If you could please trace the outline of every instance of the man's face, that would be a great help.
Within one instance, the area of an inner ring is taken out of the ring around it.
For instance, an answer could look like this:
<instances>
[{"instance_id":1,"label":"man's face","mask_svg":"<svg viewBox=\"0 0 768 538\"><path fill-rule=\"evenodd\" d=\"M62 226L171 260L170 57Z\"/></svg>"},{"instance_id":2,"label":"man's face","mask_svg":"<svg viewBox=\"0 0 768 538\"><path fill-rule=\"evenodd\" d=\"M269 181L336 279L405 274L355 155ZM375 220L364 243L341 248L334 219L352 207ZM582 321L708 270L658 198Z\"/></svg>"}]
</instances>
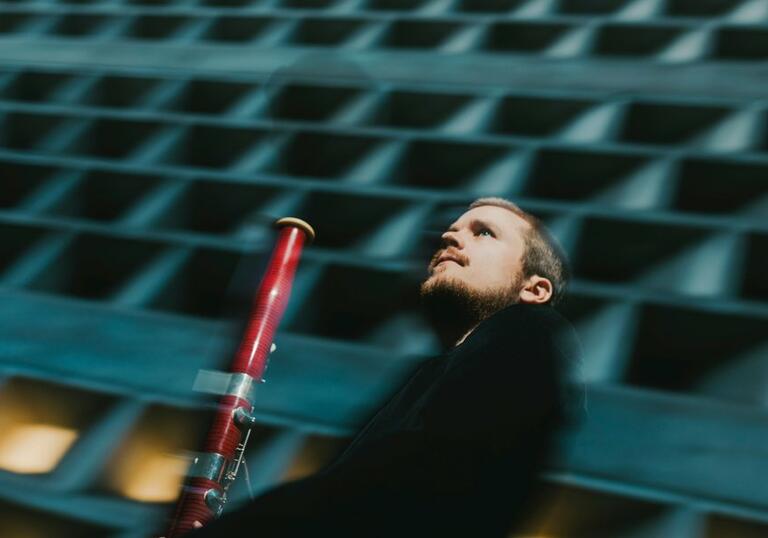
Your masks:
<instances>
[{"instance_id":1,"label":"man's face","mask_svg":"<svg viewBox=\"0 0 768 538\"><path fill-rule=\"evenodd\" d=\"M443 247L434 254L428 266L429 275L421 287L440 286L450 282L480 293L494 293L509 294L513 287L519 284L525 246L523 236L529 224L507 209L495 206L480 206L467 211L458 218L442 236Z\"/></svg>"}]
</instances>

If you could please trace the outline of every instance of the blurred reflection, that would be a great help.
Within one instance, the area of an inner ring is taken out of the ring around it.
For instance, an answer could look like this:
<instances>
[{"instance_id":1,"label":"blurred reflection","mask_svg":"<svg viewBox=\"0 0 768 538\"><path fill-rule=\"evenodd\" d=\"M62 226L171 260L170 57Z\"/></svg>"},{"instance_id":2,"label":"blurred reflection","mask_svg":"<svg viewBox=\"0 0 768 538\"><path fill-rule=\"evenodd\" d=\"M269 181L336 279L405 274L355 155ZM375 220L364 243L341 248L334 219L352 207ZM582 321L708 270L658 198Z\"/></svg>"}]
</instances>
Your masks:
<instances>
[{"instance_id":1,"label":"blurred reflection","mask_svg":"<svg viewBox=\"0 0 768 538\"><path fill-rule=\"evenodd\" d=\"M138 440L129 452L120 470L116 472L120 490L123 495L132 499L145 502L170 502L176 498L187 467L189 463L189 459L176 454L159 452L158 445L144 444L143 440Z\"/></svg>"},{"instance_id":2,"label":"blurred reflection","mask_svg":"<svg viewBox=\"0 0 768 538\"><path fill-rule=\"evenodd\" d=\"M176 499L188 465L190 461L189 453L197 444L200 428L206 424L206 420L197 413L184 410L156 407L149 410L134 431L130 433L109 466L106 479L108 488L128 498L143 502L170 502Z\"/></svg>"},{"instance_id":3,"label":"blurred reflection","mask_svg":"<svg viewBox=\"0 0 768 538\"><path fill-rule=\"evenodd\" d=\"M293 460L283 476L281 480L288 481L296 480L313 474L319 470L332 460L342 449L344 444L343 439L332 437L317 435L308 436L308 437Z\"/></svg>"},{"instance_id":4,"label":"blurred reflection","mask_svg":"<svg viewBox=\"0 0 768 538\"><path fill-rule=\"evenodd\" d=\"M16 473L29 474L49 473L55 469L81 434L82 429L94 421L106 406L109 398L101 395L60 386L37 380L14 378L0 387L0 468Z\"/></svg>"},{"instance_id":5,"label":"blurred reflection","mask_svg":"<svg viewBox=\"0 0 768 538\"><path fill-rule=\"evenodd\" d=\"M78 434L75 430L47 424L18 424L10 428L4 429L0 435L0 468L19 473L46 473L54 469L64 455L77 438Z\"/></svg>"}]
</instances>

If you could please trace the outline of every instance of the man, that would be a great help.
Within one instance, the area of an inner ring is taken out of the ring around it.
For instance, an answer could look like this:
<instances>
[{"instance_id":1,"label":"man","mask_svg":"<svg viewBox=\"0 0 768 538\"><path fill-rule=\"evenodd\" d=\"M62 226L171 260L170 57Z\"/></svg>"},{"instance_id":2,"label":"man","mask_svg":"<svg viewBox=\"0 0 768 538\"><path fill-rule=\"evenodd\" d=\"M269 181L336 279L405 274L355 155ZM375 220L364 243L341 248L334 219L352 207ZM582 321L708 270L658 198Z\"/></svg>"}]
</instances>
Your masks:
<instances>
[{"instance_id":1,"label":"man","mask_svg":"<svg viewBox=\"0 0 768 538\"><path fill-rule=\"evenodd\" d=\"M259 536L263 537L342 536L377 537L430 536L505 537L529 500L535 479L551 448L553 430L563 422L567 395L562 382L563 370L577 359L578 344L571 326L550 306L561 298L567 281L566 263L558 248L539 221L510 202L499 198L480 198L442 234L442 246L433 256L420 292L426 312L446 351L423 362L410 378L370 420L336 460L315 475L274 488L241 509L196 532L192 536Z\"/></svg>"}]
</instances>

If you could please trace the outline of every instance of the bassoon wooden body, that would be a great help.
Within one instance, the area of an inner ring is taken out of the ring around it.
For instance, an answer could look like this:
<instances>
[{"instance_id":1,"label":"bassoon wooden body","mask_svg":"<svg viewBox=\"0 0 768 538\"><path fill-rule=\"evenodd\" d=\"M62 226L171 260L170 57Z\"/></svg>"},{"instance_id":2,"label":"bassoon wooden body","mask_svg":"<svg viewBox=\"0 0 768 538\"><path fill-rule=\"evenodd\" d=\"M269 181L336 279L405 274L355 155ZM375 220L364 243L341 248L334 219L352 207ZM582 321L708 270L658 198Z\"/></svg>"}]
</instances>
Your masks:
<instances>
[{"instance_id":1,"label":"bassoon wooden body","mask_svg":"<svg viewBox=\"0 0 768 538\"><path fill-rule=\"evenodd\" d=\"M275 334L288 302L294 278L303 246L314 240L314 229L301 219L286 217L274 222L279 229L276 242L253 303L243 336L229 370L228 385L220 401L202 450L191 462L167 537L176 538L195 528L195 522L204 525L221 513L226 499L227 489L237 474L250 430L253 425L253 392L263 378Z\"/></svg>"}]
</instances>

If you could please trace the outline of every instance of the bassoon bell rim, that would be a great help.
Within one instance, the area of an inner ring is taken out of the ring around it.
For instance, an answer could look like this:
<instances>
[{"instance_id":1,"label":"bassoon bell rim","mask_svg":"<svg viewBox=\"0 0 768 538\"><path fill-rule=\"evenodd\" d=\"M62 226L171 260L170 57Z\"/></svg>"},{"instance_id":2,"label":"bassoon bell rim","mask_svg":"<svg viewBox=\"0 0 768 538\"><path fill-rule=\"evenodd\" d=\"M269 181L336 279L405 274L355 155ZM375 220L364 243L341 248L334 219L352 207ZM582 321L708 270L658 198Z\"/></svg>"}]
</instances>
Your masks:
<instances>
[{"instance_id":1,"label":"bassoon bell rim","mask_svg":"<svg viewBox=\"0 0 768 538\"><path fill-rule=\"evenodd\" d=\"M305 232L307 239L307 243L313 242L316 236L314 229L308 222L296 217L282 217L274 222L275 227L295 226L301 229Z\"/></svg>"}]
</instances>

